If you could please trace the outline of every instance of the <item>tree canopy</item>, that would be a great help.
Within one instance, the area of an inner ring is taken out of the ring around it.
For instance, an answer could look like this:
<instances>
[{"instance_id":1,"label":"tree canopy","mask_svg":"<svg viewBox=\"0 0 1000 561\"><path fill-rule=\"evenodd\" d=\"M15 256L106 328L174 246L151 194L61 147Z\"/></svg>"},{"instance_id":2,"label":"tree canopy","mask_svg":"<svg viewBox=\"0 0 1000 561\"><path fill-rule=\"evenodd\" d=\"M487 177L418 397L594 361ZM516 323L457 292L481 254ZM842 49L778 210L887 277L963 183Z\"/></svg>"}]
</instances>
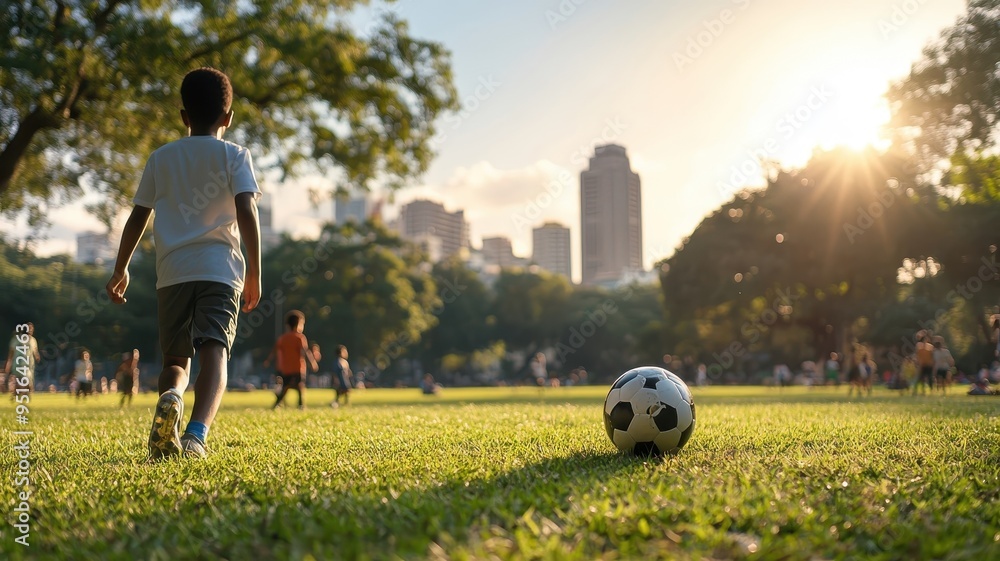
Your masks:
<instances>
[{"instance_id":1,"label":"tree canopy","mask_svg":"<svg viewBox=\"0 0 1000 561\"><path fill-rule=\"evenodd\" d=\"M0 211L6 214L27 213L33 224L42 221L47 207L80 198L86 188L101 195L92 210L107 222L130 197L146 157L155 148L182 135L179 88L184 73L199 66L214 66L228 73L233 85L236 119L228 139L250 146L259 164L276 166L286 177L314 169L336 178L334 186L368 187L375 179L392 188L425 171L433 155L430 143L437 115L457 107L448 52L440 44L411 37L406 23L388 14L366 34L351 28L348 15L367 0L248 0L244 2L168 0L16 0L0 4Z\"/></svg>"},{"instance_id":2,"label":"tree canopy","mask_svg":"<svg viewBox=\"0 0 1000 561\"><path fill-rule=\"evenodd\" d=\"M952 26L944 31L940 40L924 48L923 58L914 64L910 74L890 87L888 97L893 109L892 127L898 134L898 138L912 144L913 151L926 170L957 152L979 152L996 146L998 139L997 123L1000 116L1000 76L997 72L1000 56L1000 0L970 0L967 12Z\"/></svg>"}]
</instances>

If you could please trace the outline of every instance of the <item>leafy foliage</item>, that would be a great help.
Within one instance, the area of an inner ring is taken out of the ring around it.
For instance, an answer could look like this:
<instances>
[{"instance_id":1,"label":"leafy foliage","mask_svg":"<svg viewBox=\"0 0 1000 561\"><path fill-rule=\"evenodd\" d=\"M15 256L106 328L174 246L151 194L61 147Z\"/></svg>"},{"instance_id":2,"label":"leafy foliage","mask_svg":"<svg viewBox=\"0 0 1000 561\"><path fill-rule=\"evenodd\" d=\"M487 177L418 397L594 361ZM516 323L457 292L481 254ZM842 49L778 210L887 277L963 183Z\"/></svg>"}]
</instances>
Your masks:
<instances>
[{"instance_id":1,"label":"leafy foliage","mask_svg":"<svg viewBox=\"0 0 1000 561\"><path fill-rule=\"evenodd\" d=\"M994 256L1000 239L992 225L1000 217L997 199L955 200L918 182L907 158L897 152L856 154L840 150L816 154L803 169L779 172L763 190L742 193L704 220L676 254L662 263L662 285L670 342L679 353L697 355L699 360L726 363L725 352L747 358L756 353L774 352L773 360L797 363L835 351L846 352L859 338L898 347L923 328L958 339L962 332L938 321L938 317L962 317L956 325L973 326L971 351L987 344L990 334L986 321L1000 294ZM901 306L925 310L923 317L902 312ZM976 289L960 292L955 288L971 282ZM914 308L914 297L928 304Z\"/></svg>"},{"instance_id":2,"label":"leafy foliage","mask_svg":"<svg viewBox=\"0 0 1000 561\"><path fill-rule=\"evenodd\" d=\"M250 146L260 163L276 166L287 176L313 169L338 178L334 185L368 186L376 177L392 188L425 171L431 159L435 117L457 106L448 53L441 45L411 37L406 23L387 16L367 34L351 28L348 17L364 0L251 0L246 2L167 0L48 1L18 0L0 6L0 183L0 209L7 214L27 211L33 222L42 221L46 207L79 198L86 186L102 196L93 210L106 221L129 200L146 157L154 149L181 134L179 83L185 72L203 65L225 70L233 82L236 119L229 139Z\"/></svg>"},{"instance_id":3,"label":"leafy foliage","mask_svg":"<svg viewBox=\"0 0 1000 561\"><path fill-rule=\"evenodd\" d=\"M1000 78L996 71L1000 58L1000 40L997 30L1000 25L1000 3L996 0L970 0L967 12L954 25L943 32L941 40L926 47L922 60L915 64L909 75L891 87L887 95L893 107L893 125L903 140L912 142L915 154L928 168L957 152L980 151L996 146L1000 99Z\"/></svg>"}]
</instances>

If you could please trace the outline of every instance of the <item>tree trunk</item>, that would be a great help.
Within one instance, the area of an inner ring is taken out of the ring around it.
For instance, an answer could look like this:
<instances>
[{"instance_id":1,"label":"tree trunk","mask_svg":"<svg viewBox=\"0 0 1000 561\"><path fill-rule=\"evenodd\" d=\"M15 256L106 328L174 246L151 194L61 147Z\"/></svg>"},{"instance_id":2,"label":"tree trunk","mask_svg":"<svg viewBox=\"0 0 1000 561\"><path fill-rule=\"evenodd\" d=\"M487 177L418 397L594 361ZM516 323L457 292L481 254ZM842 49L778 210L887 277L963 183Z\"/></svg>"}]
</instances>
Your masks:
<instances>
[{"instance_id":1,"label":"tree trunk","mask_svg":"<svg viewBox=\"0 0 1000 561\"><path fill-rule=\"evenodd\" d=\"M48 112L40 108L37 108L22 120L13 136L0 154L0 196L4 195L12 185L17 173L18 166L25 154L35 134L44 129L58 127L58 120Z\"/></svg>"}]
</instances>

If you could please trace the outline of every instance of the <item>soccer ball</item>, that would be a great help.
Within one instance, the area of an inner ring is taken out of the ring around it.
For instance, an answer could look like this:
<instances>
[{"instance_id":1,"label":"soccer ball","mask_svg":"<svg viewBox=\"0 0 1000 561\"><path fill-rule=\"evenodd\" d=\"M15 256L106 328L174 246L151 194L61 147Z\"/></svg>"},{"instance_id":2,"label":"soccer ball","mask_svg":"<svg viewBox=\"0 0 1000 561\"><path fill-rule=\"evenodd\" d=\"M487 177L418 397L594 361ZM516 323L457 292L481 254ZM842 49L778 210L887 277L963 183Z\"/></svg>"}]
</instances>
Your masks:
<instances>
[{"instance_id":1,"label":"soccer ball","mask_svg":"<svg viewBox=\"0 0 1000 561\"><path fill-rule=\"evenodd\" d=\"M695 427L695 408L689 388L677 375L658 367L641 367L627 371L615 381L605 401L604 412L604 424L609 437L616 447L623 451L641 455L659 455L665 453L675 453L687 443Z\"/></svg>"}]
</instances>

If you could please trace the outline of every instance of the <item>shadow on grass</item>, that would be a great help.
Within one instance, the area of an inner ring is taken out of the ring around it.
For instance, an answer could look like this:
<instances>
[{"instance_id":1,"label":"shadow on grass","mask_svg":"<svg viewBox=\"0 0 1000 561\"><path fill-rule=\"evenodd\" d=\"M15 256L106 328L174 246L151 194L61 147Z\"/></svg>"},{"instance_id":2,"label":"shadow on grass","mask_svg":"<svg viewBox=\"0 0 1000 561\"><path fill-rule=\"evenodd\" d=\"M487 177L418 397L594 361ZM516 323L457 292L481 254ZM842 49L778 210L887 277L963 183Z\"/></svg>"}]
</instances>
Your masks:
<instances>
[{"instance_id":1,"label":"shadow on grass","mask_svg":"<svg viewBox=\"0 0 1000 561\"><path fill-rule=\"evenodd\" d=\"M571 509L570 496L592 492L621 471L640 469L644 459L613 453L581 453L543 460L484 479L456 480L394 492L388 489L373 493L336 494L332 489L315 489L287 495L261 484L241 483L237 489L219 490L214 500L196 493L173 502L167 500L147 505L131 505L145 512L126 527L98 532L92 539L74 543L42 543L35 553L58 554L73 549L79 558L124 559L303 559L308 553L317 559L410 558L427 556L433 542L474 548L497 531L512 540L516 527L536 527L560 519L560 513Z\"/></svg>"}]
</instances>

